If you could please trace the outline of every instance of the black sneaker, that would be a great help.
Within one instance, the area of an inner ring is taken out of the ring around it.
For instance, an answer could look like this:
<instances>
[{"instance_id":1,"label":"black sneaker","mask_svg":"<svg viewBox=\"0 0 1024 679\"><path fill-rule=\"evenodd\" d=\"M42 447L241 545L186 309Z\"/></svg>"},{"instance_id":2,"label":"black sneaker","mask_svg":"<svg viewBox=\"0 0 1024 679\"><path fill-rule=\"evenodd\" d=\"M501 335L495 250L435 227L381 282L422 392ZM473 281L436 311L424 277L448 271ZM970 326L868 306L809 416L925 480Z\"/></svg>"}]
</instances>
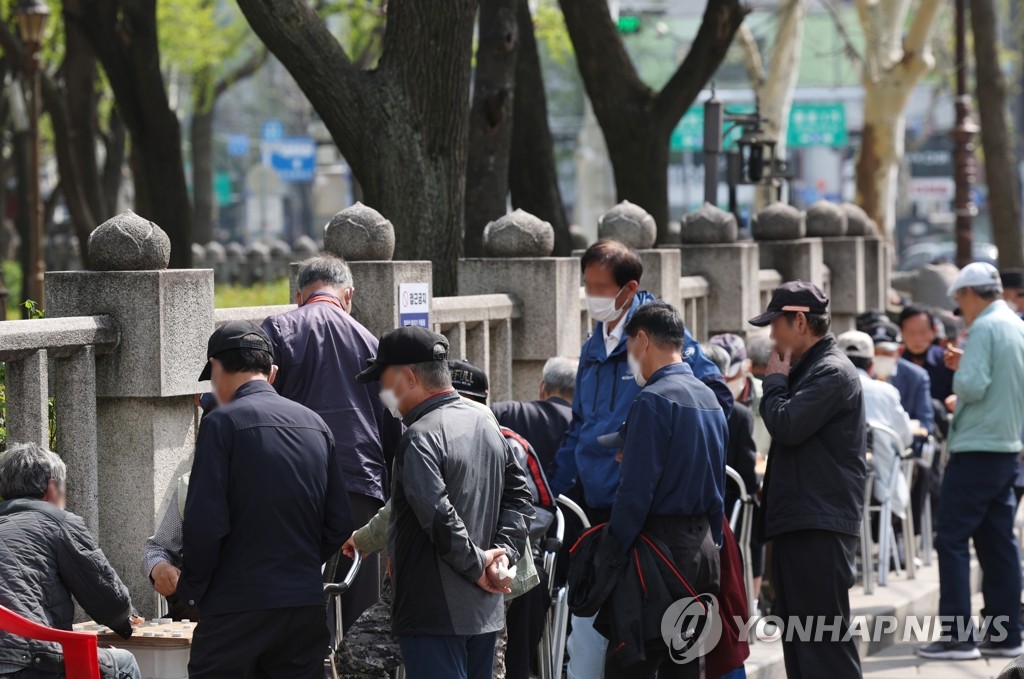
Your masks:
<instances>
[{"instance_id":1,"label":"black sneaker","mask_svg":"<svg viewBox=\"0 0 1024 679\"><path fill-rule=\"evenodd\" d=\"M954 660L969 660L981 658L981 653L976 645L972 642L938 641L916 649L917 655L923 658L931 659Z\"/></svg>"},{"instance_id":2,"label":"black sneaker","mask_svg":"<svg viewBox=\"0 0 1024 679\"><path fill-rule=\"evenodd\" d=\"M983 641L979 648L981 654L985 656L1007 658L1015 658L1020 655L1024 654L1024 647L1019 643L1014 646L1006 645L998 645L990 641Z\"/></svg>"}]
</instances>

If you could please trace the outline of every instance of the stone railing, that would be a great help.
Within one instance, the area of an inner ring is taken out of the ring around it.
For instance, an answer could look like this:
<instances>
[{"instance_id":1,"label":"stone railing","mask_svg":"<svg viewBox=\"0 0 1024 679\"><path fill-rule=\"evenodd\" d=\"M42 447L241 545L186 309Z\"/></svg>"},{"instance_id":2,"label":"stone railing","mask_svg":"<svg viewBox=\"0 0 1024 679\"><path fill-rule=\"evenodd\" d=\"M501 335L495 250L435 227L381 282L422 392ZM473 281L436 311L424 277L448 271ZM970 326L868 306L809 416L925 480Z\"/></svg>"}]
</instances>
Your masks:
<instances>
[{"instance_id":1,"label":"stone railing","mask_svg":"<svg viewBox=\"0 0 1024 679\"><path fill-rule=\"evenodd\" d=\"M109 315L0 322L0 359L6 367L6 432L8 444L32 442L49 446L49 409L51 360L54 379L53 399L56 416L56 452L65 460L72 483L68 483L68 505L82 516L92 531L98 531L98 509L96 357L113 351L120 341L117 323Z\"/></svg>"},{"instance_id":2,"label":"stone railing","mask_svg":"<svg viewBox=\"0 0 1024 679\"><path fill-rule=\"evenodd\" d=\"M758 274L760 303L759 307L761 310L766 309L771 299L774 290L780 286L783 282L782 276L777 270L771 269L761 269Z\"/></svg>"},{"instance_id":3,"label":"stone railing","mask_svg":"<svg viewBox=\"0 0 1024 679\"><path fill-rule=\"evenodd\" d=\"M707 341L710 288L710 283L702 276L685 276L680 278L680 302L679 309L687 328L698 341Z\"/></svg>"},{"instance_id":4,"label":"stone railing","mask_svg":"<svg viewBox=\"0 0 1024 679\"><path fill-rule=\"evenodd\" d=\"M450 342L450 356L454 359L467 360L485 370L489 377L491 401L510 400L513 394L512 367L512 320L522 317L522 303L512 294L482 294L465 296L432 298L431 307L431 322L434 330L445 335Z\"/></svg>"},{"instance_id":5,"label":"stone railing","mask_svg":"<svg viewBox=\"0 0 1024 679\"><path fill-rule=\"evenodd\" d=\"M274 305L270 306L243 307L215 309L213 313L214 327L218 328L232 321L250 321L260 326L267 317L287 312L296 309L297 305Z\"/></svg>"}]
</instances>

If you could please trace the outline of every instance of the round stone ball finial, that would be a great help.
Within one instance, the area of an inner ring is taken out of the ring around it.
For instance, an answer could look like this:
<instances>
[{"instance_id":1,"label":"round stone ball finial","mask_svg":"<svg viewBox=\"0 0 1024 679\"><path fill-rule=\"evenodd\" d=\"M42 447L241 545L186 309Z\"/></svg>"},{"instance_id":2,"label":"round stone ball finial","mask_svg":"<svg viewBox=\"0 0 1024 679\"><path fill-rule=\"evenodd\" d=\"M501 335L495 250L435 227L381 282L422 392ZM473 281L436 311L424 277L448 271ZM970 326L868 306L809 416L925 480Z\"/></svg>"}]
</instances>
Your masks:
<instances>
[{"instance_id":1,"label":"round stone ball finial","mask_svg":"<svg viewBox=\"0 0 1024 679\"><path fill-rule=\"evenodd\" d=\"M734 215L709 203L705 202L701 207L685 216L681 226L681 242L695 244L709 244L732 243L736 242L738 238L738 226Z\"/></svg>"},{"instance_id":2,"label":"round stone ball finial","mask_svg":"<svg viewBox=\"0 0 1024 679\"><path fill-rule=\"evenodd\" d=\"M752 234L755 239L768 241L781 240L793 240L802 238L806 236L806 225L803 212L785 203L775 202L761 210L752 226Z\"/></svg>"},{"instance_id":3,"label":"round stone ball finial","mask_svg":"<svg viewBox=\"0 0 1024 679\"><path fill-rule=\"evenodd\" d=\"M586 234L578 224L572 224L568 227L570 240L570 246L572 250L584 250L590 245Z\"/></svg>"},{"instance_id":4,"label":"round stone ball finial","mask_svg":"<svg viewBox=\"0 0 1024 679\"><path fill-rule=\"evenodd\" d=\"M847 235L854 236L859 236L878 235L877 225L863 209L854 203L844 202L840 206L846 215L848 224Z\"/></svg>"},{"instance_id":5,"label":"round stone ball finial","mask_svg":"<svg viewBox=\"0 0 1024 679\"><path fill-rule=\"evenodd\" d=\"M847 215L840 205L824 200L820 200L811 205L807 210L805 214L807 235L813 237L839 237L847 235L848 227L848 220Z\"/></svg>"},{"instance_id":6,"label":"round stone ball finial","mask_svg":"<svg viewBox=\"0 0 1024 679\"><path fill-rule=\"evenodd\" d=\"M647 249L653 247L657 236L657 228L654 218L643 208L628 201L624 200L602 215L598 221L598 237L615 239L637 249Z\"/></svg>"},{"instance_id":7,"label":"round stone ball finial","mask_svg":"<svg viewBox=\"0 0 1024 679\"><path fill-rule=\"evenodd\" d=\"M511 212L486 225L483 235L484 250L489 257L549 257L554 249L554 230L551 224L521 209Z\"/></svg>"},{"instance_id":8,"label":"round stone ball finial","mask_svg":"<svg viewBox=\"0 0 1024 679\"><path fill-rule=\"evenodd\" d=\"M134 271L167 269L169 262L171 249L170 238L158 225L141 217L130 210L126 210L101 224L89 236L89 269L96 271Z\"/></svg>"},{"instance_id":9,"label":"round stone ball finial","mask_svg":"<svg viewBox=\"0 0 1024 679\"><path fill-rule=\"evenodd\" d=\"M377 211L361 203L361 201L337 213L324 228L324 250L330 254L351 261L390 261L394 255L395 235L393 224Z\"/></svg>"}]
</instances>

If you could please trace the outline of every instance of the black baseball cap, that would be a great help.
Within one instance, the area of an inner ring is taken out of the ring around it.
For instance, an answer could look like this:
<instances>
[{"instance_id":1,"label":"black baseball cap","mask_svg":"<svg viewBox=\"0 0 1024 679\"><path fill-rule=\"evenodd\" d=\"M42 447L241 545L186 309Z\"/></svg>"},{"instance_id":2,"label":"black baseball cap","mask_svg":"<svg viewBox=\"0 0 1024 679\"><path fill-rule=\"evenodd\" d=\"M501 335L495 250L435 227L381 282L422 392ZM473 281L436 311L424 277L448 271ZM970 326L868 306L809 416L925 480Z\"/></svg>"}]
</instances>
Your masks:
<instances>
[{"instance_id":1,"label":"black baseball cap","mask_svg":"<svg viewBox=\"0 0 1024 679\"><path fill-rule=\"evenodd\" d=\"M461 360L449 361L453 388L462 395L480 400L486 401L489 391L489 381L485 372L473 363Z\"/></svg>"},{"instance_id":2,"label":"black baseball cap","mask_svg":"<svg viewBox=\"0 0 1024 679\"><path fill-rule=\"evenodd\" d=\"M356 376L357 382L364 383L379 380L382 372L388 365L404 365L442 360L446 360L448 356L449 344L445 337L420 326L404 326L383 335L380 339L377 356L367 361L368 367Z\"/></svg>"},{"instance_id":3,"label":"black baseball cap","mask_svg":"<svg viewBox=\"0 0 1024 679\"><path fill-rule=\"evenodd\" d=\"M242 349L253 349L267 352L273 359L273 349L269 339L261 327L249 321L242 320L230 322L217 329L209 338L208 343L207 355L208 359L213 358L227 351ZM205 381L211 379L212 365L208 360L199 377L199 381Z\"/></svg>"},{"instance_id":4,"label":"black baseball cap","mask_svg":"<svg viewBox=\"0 0 1024 679\"><path fill-rule=\"evenodd\" d=\"M1024 288L1024 269L1002 269L1000 272L1000 278L1004 289L1009 288L1013 288L1017 289Z\"/></svg>"},{"instance_id":5,"label":"black baseball cap","mask_svg":"<svg viewBox=\"0 0 1024 679\"><path fill-rule=\"evenodd\" d=\"M871 337L876 346L883 344L899 344L901 341L901 336L900 329L890 321L886 320L862 330Z\"/></svg>"},{"instance_id":6,"label":"black baseball cap","mask_svg":"<svg viewBox=\"0 0 1024 679\"><path fill-rule=\"evenodd\" d=\"M775 290L766 312L748 321L752 325L760 327L768 326L774 319L780 317L789 312L802 312L806 314L824 314L828 312L828 298L822 290L815 284L803 281L794 281L785 283Z\"/></svg>"}]
</instances>

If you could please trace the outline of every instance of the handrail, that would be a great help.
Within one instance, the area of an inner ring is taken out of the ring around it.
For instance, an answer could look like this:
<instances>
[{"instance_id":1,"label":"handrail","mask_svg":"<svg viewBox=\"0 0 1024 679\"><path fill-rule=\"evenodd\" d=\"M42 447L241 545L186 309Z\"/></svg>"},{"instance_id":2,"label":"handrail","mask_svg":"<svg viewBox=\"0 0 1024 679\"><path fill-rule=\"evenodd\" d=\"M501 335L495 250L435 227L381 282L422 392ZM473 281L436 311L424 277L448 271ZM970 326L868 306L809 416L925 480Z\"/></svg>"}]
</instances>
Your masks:
<instances>
[{"instance_id":1,"label":"handrail","mask_svg":"<svg viewBox=\"0 0 1024 679\"><path fill-rule=\"evenodd\" d=\"M433 324L445 325L454 323L499 320L523 317L523 303L513 294L482 294L478 295L447 297L435 297L431 300L430 319Z\"/></svg>"},{"instance_id":2,"label":"handrail","mask_svg":"<svg viewBox=\"0 0 1024 679\"><path fill-rule=\"evenodd\" d=\"M94 346L97 354L107 353L113 350L119 342L120 334L116 321L108 315L6 321L0 324L0 361L17 361L28 357L37 351L45 350L49 358L70 356L83 346Z\"/></svg>"}]
</instances>

